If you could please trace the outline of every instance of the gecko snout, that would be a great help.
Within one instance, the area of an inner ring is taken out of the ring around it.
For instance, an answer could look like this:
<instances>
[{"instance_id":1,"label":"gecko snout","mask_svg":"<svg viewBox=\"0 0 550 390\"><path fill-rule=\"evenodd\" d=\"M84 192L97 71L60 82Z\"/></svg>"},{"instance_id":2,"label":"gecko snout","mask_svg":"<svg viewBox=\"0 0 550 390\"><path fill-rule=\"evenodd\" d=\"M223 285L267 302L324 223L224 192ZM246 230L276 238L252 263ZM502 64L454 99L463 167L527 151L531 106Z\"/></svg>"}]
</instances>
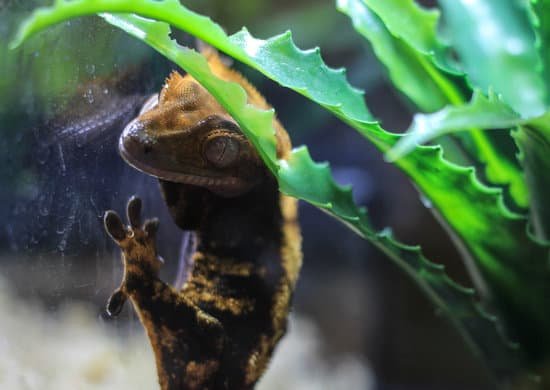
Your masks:
<instances>
[{"instance_id":1,"label":"gecko snout","mask_svg":"<svg viewBox=\"0 0 550 390\"><path fill-rule=\"evenodd\" d=\"M125 127L120 137L119 144L119 150L124 157L128 155L138 157L151 153L153 150L153 146L157 141L147 132L145 124L137 118L136 118Z\"/></svg>"}]
</instances>

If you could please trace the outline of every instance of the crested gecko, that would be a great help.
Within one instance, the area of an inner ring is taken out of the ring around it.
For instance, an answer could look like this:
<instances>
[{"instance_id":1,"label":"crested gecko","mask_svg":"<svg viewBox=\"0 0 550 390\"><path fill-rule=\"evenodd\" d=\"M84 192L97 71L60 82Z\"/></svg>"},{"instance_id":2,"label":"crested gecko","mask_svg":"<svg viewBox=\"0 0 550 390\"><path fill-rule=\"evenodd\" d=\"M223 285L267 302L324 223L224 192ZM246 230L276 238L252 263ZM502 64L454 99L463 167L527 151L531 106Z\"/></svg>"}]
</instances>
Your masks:
<instances>
[{"instance_id":1,"label":"crested gecko","mask_svg":"<svg viewBox=\"0 0 550 390\"><path fill-rule=\"evenodd\" d=\"M127 204L127 226L114 211L106 211L104 218L105 229L121 250L124 269L122 282L107 303L107 312L113 316L119 313L125 301L129 298L145 329L154 352L161 390L206 389L252 389L265 370L276 345L285 332L293 293L302 261L300 228L297 219L297 200L279 193L277 182L234 120L206 89L190 76L173 72L158 95L146 102L139 116L126 126L119 140L119 151L125 161L140 171L158 178L164 200L175 223L182 229L196 231L198 243L186 281L180 290L158 279L162 258L158 255L155 241L158 219L141 220L141 201L133 196ZM248 94L248 103L262 109L271 108L262 96L242 75L226 66L215 51L205 52L210 68L217 77L240 84ZM278 120L273 119L279 159L289 157L291 146L288 135Z\"/></svg>"}]
</instances>

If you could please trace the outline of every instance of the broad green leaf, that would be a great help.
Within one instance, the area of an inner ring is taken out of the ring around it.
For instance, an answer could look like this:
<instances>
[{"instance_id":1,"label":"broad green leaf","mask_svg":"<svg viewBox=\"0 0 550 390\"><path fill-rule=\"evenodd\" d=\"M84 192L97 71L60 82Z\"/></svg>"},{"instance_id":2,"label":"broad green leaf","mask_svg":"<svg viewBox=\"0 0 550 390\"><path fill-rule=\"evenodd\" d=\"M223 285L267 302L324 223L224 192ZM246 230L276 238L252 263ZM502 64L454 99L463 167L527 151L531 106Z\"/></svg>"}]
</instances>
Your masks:
<instances>
[{"instance_id":1,"label":"broad green leaf","mask_svg":"<svg viewBox=\"0 0 550 390\"><path fill-rule=\"evenodd\" d=\"M365 4L381 18L387 28L395 37L399 38L408 44L418 52L432 57L437 66L446 71L452 73L460 73L456 66L450 60L449 47L443 44L437 35L437 28L440 15L439 10L435 9L425 9L416 4L414 0L363 0Z\"/></svg>"},{"instance_id":2,"label":"broad green leaf","mask_svg":"<svg viewBox=\"0 0 550 390\"><path fill-rule=\"evenodd\" d=\"M539 310L548 295L545 275L546 249L530 240L525 230L525 218L510 212L503 206L501 190L487 188L478 182L472 169L458 167L444 160L439 147L417 147L412 153L396 163L414 180L420 190L430 199L461 241L465 253L476 261L494 292L495 301L506 315L531 354L550 344L546 330L550 324L546 311ZM42 9L22 28L19 39L39 29L68 18L100 11L132 12L166 21L195 35L221 50L254 67L267 76L299 92L327 108L359 131L383 151L392 147L400 137L384 131L377 123L372 121L359 92L346 82L342 71L329 70L321 61L318 52L302 51L296 48L287 33L265 41L254 38L245 30L228 38L220 28L209 19L195 14L173 1L121 0L95 0L87 1L56 2L56 8ZM241 125L271 169L277 173L268 136L270 129L256 128L256 124L246 123L246 115L238 111L233 99L224 99L214 82L200 79L207 76L183 62L184 57L176 57L182 67L198 78ZM352 197L337 191L338 196L332 193L330 183L319 184L327 191L324 201L305 187L297 187L303 198L322 207L360 232L364 223L355 206L346 201ZM167 56L171 56L175 46L171 41L154 36L137 28L125 17L127 31L143 39ZM280 186L290 192L285 183L290 184L289 175L283 183L285 168L282 164L279 173ZM451 302L443 297L442 301L450 305L446 312L455 313ZM265 138L264 143L256 140L256 132ZM522 328L527 317L530 329ZM517 259L531 259L527 263ZM535 342L530 336L539 337ZM262 123L268 123L265 116ZM305 184L307 177L301 177Z\"/></svg>"},{"instance_id":3,"label":"broad green leaf","mask_svg":"<svg viewBox=\"0 0 550 390\"><path fill-rule=\"evenodd\" d=\"M395 85L411 98L423 111L435 111L449 104L462 104L464 100L463 93L469 93L463 75L456 66L449 61L448 47L438 36L437 28L439 20L439 10L435 9L429 10L422 8L412 0L389 0L385 1L369 0L337 0L338 8L350 17L356 30L371 43L378 57L387 67ZM433 94L429 107L423 102ZM410 82L415 87L409 86Z\"/></svg>"},{"instance_id":4,"label":"broad green leaf","mask_svg":"<svg viewBox=\"0 0 550 390\"><path fill-rule=\"evenodd\" d=\"M416 145L425 143L443 135L473 128L492 129L506 129L516 126L521 119L509 106L502 102L496 94L490 92L487 98L480 91L475 90L471 103L459 106L449 106L433 114L416 114L411 125L406 134L387 155L388 160L395 160L414 149ZM500 158L498 163L499 171L495 171L495 164L489 164L486 169L489 180L497 183L499 177L506 177L510 179L509 185L510 192L514 199L520 199L524 200L523 204L527 204L528 195L523 176L515 174L517 169L515 165L504 158ZM491 155L491 145L479 142L479 154L483 156ZM502 173L509 170L510 174Z\"/></svg>"},{"instance_id":5,"label":"broad green leaf","mask_svg":"<svg viewBox=\"0 0 550 390\"><path fill-rule=\"evenodd\" d=\"M21 26L11 46L18 46L22 40L43 28L59 22L67 18L102 12L137 13L141 16L163 21L188 32L238 60L256 69L285 87L290 88L315 101L337 114L358 120L373 121L363 101L363 92L354 88L347 82L344 69L329 69L322 61L318 48L307 51L300 51L293 43L290 31L266 40L255 39L244 27L240 32L228 37L220 26L212 22L210 18L195 13L180 5L178 0L155 1L151 0L115 0L73 1L59 0L56 4L56 8L44 8L38 10L33 21L29 20ZM56 9L63 12L53 12ZM330 88L326 89L328 83Z\"/></svg>"},{"instance_id":6,"label":"broad green leaf","mask_svg":"<svg viewBox=\"0 0 550 390\"><path fill-rule=\"evenodd\" d=\"M420 114L416 115L413 123L406 137L400 140L388 154L394 158L398 158L408 151L413 150L418 143L424 142L446 133L464 130L472 126L494 129L505 129L520 126L513 134L521 153L521 160L525 173L525 179L528 185L531 201L531 217L530 221L535 235L537 239L548 242L550 238L550 208L548 204L550 184L550 164L548 158L550 154L550 113L537 118L523 119L507 105L496 95L492 93L487 97L477 91L471 103L460 107L448 107L435 114L426 115ZM548 270L540 269L542 275L538 279L534 274L537 267L528 272L521 266L516 269L527 279L534 282L540 280L530 288L537 290L536 285L543 287L540 291L547 290L544 286L549 277Z\"/></svg>"},{"instance_id":7,"label":"broad green leaf","mask_svg":"<svg viewBox=\"0 0 550 390\"><path fill-rule=\"evenodd\" d=\"M393 0L388 3L382 2L373 2L373 8L382 14L384 19L398 30L395 36L386 28L377 15L370 11L363 0L338 0L339 9L349 15L356 29L371 42L378 57L387 67L391 78L396 87L402 91L423 111L433 112L449 105L459 106L465 103L464 95L470 92L464 91L466 82L463 76L448 72L445 67L441 67L434 59L434 52L443 50L444 44L438 41L437 30L438 13L434 11L425 11L408 0ZM469 128L470 132L463 136L461 144L472 155L479 159L467 162L467 166L478 162L484 165L487 179L494 184L509 186L511 196L520 207L526 207L528 203L527 193L521 172L513 155L504 151L493 135L485 133L475 128ZM398 29L403 19L401 15L412 8L414 22L402 31ZM416 36L429 36L424 45L415 44ZM387 7L391 3L395 8ZM405 36L406 31L410 36Z\"/></svg>"},{"instance_id":8,"label":"broad green leaf","mask_svg":"<svg viewBox=\"0 0 550 390\"><path fill-rule=\"evenodd\" d=\"M531 25L526 1L479 0L471 1L441 0L440 4L444 11L443 16L451 33L452 43L463 63L469 78L475 86L485 91L492 89L502 95L503 100L524 118L543 114L548 104L548 96L543 79L538 71L543 66L535 45L535 34Z\"/></svg>"},{"instance_id":9,"label":"broad green leaf","mask_svg":"<svg viewBox=\"0 0 550 390\"><path fill-rule=\"evenodd\" d=\"M419 58L422 54L432 56L437 67L430 72L448 99L448 104L459 106L466 102L458 89L445 73L450 68L446 68L447 48L438 37L437 28L439 13L435 10L424 10L412 0L389 0L385 1L363 0L369 7L381 17L392 34L406 42L417 51ZM475 146L475 154L481 158L481 162L486 164L486 175L491 183L509 185L511 194L519 206L528 206L527 193L523 178L514 161L499 151L498 144L494 142L493 136L485 134L477 127L470 127L471 138ZM503 71L501 83L510 90L498 91L504 93L509 91L514 94L514 98L523 93L530 93L529 85L522 85L523 77L532 77L535 82L540 81L535 72L537 58L532 40L532 32L528 23L522 29L523 36L519 36L513 28L509 37L498 36L497 43L489 41L485 42L488 48L484 54L488 54L504 40L507 46L505 54L512 54L510 58L504 59L502 63L513 62L514 57L524 60L526 67L518 67ZM484 41L486 32L495 28L496 24L479 13L489 12L491 0L481 0L474 2L451 1L443 1L443 5L453 3L448 7L462 7L472 9L475 17L465 26L463 16L455 8L455 12L448 15L452 22L454 18L462 20L455 26L454 35L467 50ZM514 20L520 26L522 19L527 22L526 11L519 3L513 5L498 0L492 1L500 16L515 11ZM478 71L480 62L490 57L482 57L478 50L471 58L471 67L466 66L468 71ZM489 77L500 72L500 66L489 59L485 75ZM519 42L527 49L531 48L531 53L510 53L511 46ZM516 101L526 109L536 111L537 106L521 97ZM353 18L357 19L361 16L357 11L363 5L360 0L353 0L355 4ZM510 87L510 76L517 76L518 84ZM464 26L469 27L470 34L463 34ZM478 81L475 74L468 74L474 82ZM510 28L507 20L500 28ZM486 91L491 84L480 84ZM410 55L403 57L410 64ZM422 116L417 118L422 125ZM424 58L424 62L429 64L428 60ZM513 75L505 73L514 71ZM495 88L501 87L495 83ZM432 119L437 120L436 114ZM523 73L519 74L520 69Z\"/></svg>"},{"instance_id":10,"label":"broad green leaf","mask_svg":"<svg viewBox=\"0 0 550 390\"><path fill-rule=\"evenodd\" d=\"M468 105L457 107L448 107L436 113L428 115L422 114L417 114L406 136L400 140L388 154L389 158L396 159L415 149L416 145L429 141L439 136L453 132L462 131L472 127L478 127L488 129L505 129L521 126L519 130L514 133L514 137L522 153L522 162L531 196L531 222L537 233L537 237L543 240L550 240L550 212L547 205L547 200L550 196L547 192L550 187L546 168L550 168L545 161L550 152L550 115L546 114L538 118L524 119L517 114L494 93L490 93L488 98L477 90L472 100Z\"/></svg>"},{"instance_id":11,"label":"broad green leaf","mask_svg":"<svg viewBox=\"0 0 550 390\"><path fill-rule=\"evenodd\" d=\"M521 119L519 115L515 112L495 94L491 92L487 98L479 90L475 90L471 103L459 106L449 106L433 114L416 114L411 125L406 134L387 155L390 160L394 160L400 158L414 149L416 145L425 143L443 135L460 130L466 130L475 127L487 129L491 128L504 129L516 126Z\"/></svg>"},{"instance_id":12,"label":"broad green leaf","mask_svg":"<svg viewBox=\"0 0 550 390\"><path fill-rule=\"evenodd\" d=\"M446 82L427 56L413 49L405 42L391 34L380 18L365 6L361 0L338 0L338 9L350 17L356 30L370 42L379 60L386 66L390 77L395 86L414 102L421 110L431 112L438 110L448 103L448 99L440 83Z\"/></svg>"},{"instance_id":13,"label":"broad green leaf","mask_svg":"<svg viewBox=\"0 0 550 390\"><path fill-rule=\"evenodd\" d=\"M474 290L462 287L450 279L445 273L444 266L429 261L422 254L419 247L404 245L395 241L389 230L375 232L370 225L366 210L354 205L350 190L337 185L333 180L327 163L317 164L312 161L306 147L295 149L288 161L281 161L279 180L281 190L289 195L303 199L319 207L342 221L381 250L415 281L435 305L454 325L477 356L483 359L499 382L510 378L521 364L518 345L507 341L502 325L496 317L489 314L476 299Z\"/></svg>"}]
</instances>

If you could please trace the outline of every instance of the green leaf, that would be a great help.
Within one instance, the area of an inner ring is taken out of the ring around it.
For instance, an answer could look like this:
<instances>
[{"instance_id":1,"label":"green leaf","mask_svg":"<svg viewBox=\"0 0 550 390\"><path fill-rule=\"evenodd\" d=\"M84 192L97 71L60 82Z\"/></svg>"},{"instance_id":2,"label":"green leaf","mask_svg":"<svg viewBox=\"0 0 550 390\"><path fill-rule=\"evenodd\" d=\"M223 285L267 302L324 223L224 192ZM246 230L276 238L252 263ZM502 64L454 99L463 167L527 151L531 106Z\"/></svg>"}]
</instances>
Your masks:
<instances>
[{"instance_id":1,"label":"green leaf","mask_svg":"<svg viewBox=\"0 0 550 390\"><path fill-rule=\"evenodd\" d=\"M529 282L520 278L513 282L517 287L504 286L501 279L505 271L503 267L516 263L516 259L530 257L529 248L535 248L540 273L532 272L532 277L543 281L547 280L547 273L542 264L546 256L546 250L531 242L525 231L524 221L517 215L515 223L507 222L509 230L501 238L518 242L515 250L512 244L507 250L504 245L481 241L493 236L492 223L493 217L502 220L503 209L500 195L493 192L492 201L488 201L491 197L490 190L482 197L478 192L488 190L479 184L471 171L471 180L460 178L460 169L451 174L445 169L440 169L444 162L432 154L433 162L425 165L420 163L409 168L403 167L403 162L396 161L413 179L418 186L425 192L450 226L468 247L468 252L474 256L474 260L501 300L501 304L505 305L505 295L510 296L512 290L518 291L522 289L521 285ZM488 178L491 182L509 184L511 194L519 205L526 205L528 197L523 177L515 164L496 152L488 137L478 129L471 134L477 144L478 156L487 163L486 170ZM397 40L389 40L386 35L381 35L378 25L369 24L369 20L360 20L363 15L369 16L362 2L351 0L345 3L356 25L364 29L372 28L367 37L376 46L389 45ZM384 8L385 2L377 2L371 5L380 12L385 12L386 21L391 17L395 18L395 25L399 26L401 12L392 12L392 8ZM410 29L416 26L431 26L432 37L436 37L435 21L429 19L428 14L428 20L423 22L419 20L408 26L411 36L421 35L422 31L414 32ZM459 94L452 94L448 96L449 103L462 104ZM471 230L470 226L484 226L483 232ZM534 294L547 294L543 287ZM476 210L470 216L465 206ZM397 63L399 59L397 53L393 58L387 57ZM404 60L415 60L414 56L404 56ZM432 117L440 121L442 115L438 113ZM435 171L433 178L427 177L431 169ZM448 107L452 113L462 108ZM440 90L453 91L453 85ZM419 148L413 143L414 152L418 154ZM471 122L470 128L483 124ZM397 46L390 46L390 54ZM386 59L385 64L396 65ZM466 195L458 193L462 187ZM410 2L400 2L400 3L411 6ZM535 313L536 309L534 305L530 310ZM500 246L498 254L493 250ZM479 201L486 197L487 203ZM418 160L410 156L411 160L418 162ZM537 331L545 332L542 327ZM403 73L397 73L400 78ZM490 209L482 210L485 206ZM456 193L453 188L459 189Z\"/></svg>"},{"instance_id":2,"label":"green leaf","mask_svg":"<svg viewBox=\"0 0 550 390\"><path fill-rule=\"evenodd\" d=\"M363 92L354 88L347 82L344 69L329 69L321 59L318 48L306 51L299 50L292 41L290 31L263 41L251 36L245 28L232 36L228 37L220 26L212 22L210 18L195 13L180 5L177 0L154 1L150 0L119 0L71 1L59 0L54 8L44 8L37 10L32 21L30 19L21 26L11 46L16 47L27 37L44 28L68 18L102 12L138 13L142 16L162 21L188 32L238 60L258 70L283 86L290 88L315 101L338 115L343 115L356 120L372 121L373 119L363 101ZM331 88L325 90L327 83Z\"/></svg>"},{"instance_id":3,"label":"green leaf","mask_svg":"<svg viewBox=\"0 0 550 390\"><path fill-rule=\"evenodd\" d=\"M409 0L393 0L389 2L373 2L373 9L377 10L394 28L393 34L384 26L379 17L368 9L363 0L338 0L339 9L350 16L356 29L371 42L378 57L387 67L392 81L402 91L422 110L431 112L441 109L447 105L461 106L465 101L464 95L465 81L463 76L449 72L434 60L434 52L440 52L442 57L445 45L438 40L436 28L439 14L434 11L425 11ZM470 128L471 131L462 138L461 146L479 159L465 163L480 163L484 165L487 179L494 184L509 186L511 196L520 207L525 207L529 204L524 181L514 156L504 149L493 135L485 133L475 128ZM401 15L412 8L413 17L405 30L401 28L402 19ZM423 35L427 36L423 45L415 44L416 37ZM389 7L390 2L395 8Z\"/></svg>"},{"instance_id":4,"label":"green leaf","mask_svg":"<svg viewBox=\"0 0 550 390\"><path fill-rule=\"evenodd\" d=\"M475 86L485 91L492 88L503 97L504 101L523 117L537 116L543 113L548 104L548 96L543 79L537 70L541 70L541 61L535 45L535 35L530 20L526 1L479 0L471 1L441 0L440 3L444 11L444 18L451 33L452 43L464 64L468 76Z\"/></svg>"},{"instance_id":5,"label":"green leaf","mask_svg":"<svg viewBox=\"0 0 550 390\"><path fill-rule=\"evenodd\" d=\"M435 111L450 103L455 105L462 104L464 100L463 93L470 93L466 86L463 73L450 61L449 48L438 36L437 27L439 19L439 9L428 10L419 6L412 0L389 0L385 1L369 0L337 0L338 8L350 17L356 30L371 43L378 57L386 66L395 85L406 94L424 111Z\"/></svg>"},{"instance_id":6,"label":"green leaf","mask_svg":"<svg viewBox=\"0 0 550 390\"><path fill-rule=\"evenodd\" d=\"M280 189L287 194L308 201L342 221L381 250L415 281L435 305L451 322L465 339L472 351L487 364L500 382L510 379L521 365L518 345L507 341L502 325L496 317L487 313L475 297L475 290L459 286L447 276L443 265L432 263L422 255L419 247L403 245L393 238L390 231L375 232L371 227L366 210L355 205L349 188L338 186L333 180L327 163L317 164L312 161L307 148L302 147L294 150L288 161L281 161L279 176Z\"/></svg>"},{"instance_id":7,"label":"green leaf","mask_svg":"<svg viewBox=\"0 0 550 390\"><path fill-rule=\"evenodd\" d=\"M548 114L538 118L524 119L516 113L495 94L491 92L487 98L481 92L476 91L472 100L469 104L457 107L450 106L436 113L428 115L420 114L415 115L413 123L406 134L387 155L389 159L397 159L414 149L418 145L434 139L444 134L467 130L472 127L478 127L488 129L508 129L521 125L525 126L520 131L515 133L515 139L523 153L523 165L526 170L528 186L531 190L531 199L537 203L532 206L532 221L535 225L540 227L542 222L537 220L542 219L550 223L550 216L543 206L548 198L540 195L534 196L545 189L550 188L541 183L535 184L533 180L544 180L547 171L539 168L544 166L542 158L550 151L548 143ZM516 186L511 182L511 192L518 191L526 187L521 182ZM516 193L515 197L529 196L529 193ZM537 166L538 175L533 175L533 165ZM547 234L542 234L541 238L547 241Z\"/></svg>"},{"instance_id":8,"label":"green leaf","mask_svg":"<svg viewBox=\"0 0 550 390\"><path fill-rule=\"evenodd\" d=\"M545 249L532 242L526 234L524 218L508 211L503 205L501 190L487 188L477 181L472 169L458 167L443 160L440 147L417 147L412 153L398 161L398 165L414 180L421 191L431 200L462 242L465 253L474 258L494 291L495 301L519 331L518 336L527 343L529 353L538 346L550 345L546 332L550 322L545 312L540 310L546 297L550 296L539 284L531 289L531 281L545 277ZM44 9L33 16L21 31L20 38L65 18L102 11L132 12L170 22L257 69L269 77L299 92L327 108L359 131L383 151L392 147L400 137L384 131L370 117L359 92L348 84L342 71L331 70L321 62L318 52L297 50L288 33L265 41L254 39L246 30L228 38L217 24L178 5L177 1L117 0L95 0L91 1L56 2L57 9ZM185 61L189 54L175 56L175 43L153 31L136 28L133 22L145 24L144 19L117 18L129 24L121 26L177 62L207 88L239 123L245 133L253 142L272 171L277 175L277 167L268 134L273 129L261 127L256 120L266 127L269 120L268 115L242 111L243 98L235 88L238 99L230 99L222 93L227 86L211 80L204 63L187 65ZM284 162L279 162L279 179L281 188L291 193L291 188L295 188L296 194L332 213L357 231L375 242L366 220L351 201L351 195L341 190L335 190L328 181L319 183L321 194L311 191L298 180L291 180ZM433 293L450 306L442 308L453 318L455 304L440 293ZM292 171L299 171L305 162L291 158L288 163ZM504 353L498 362L490 362L495 366L507 366L509 356ZM316 173L309 168L306 175L297 175L305 184L308 176L317 177ZM469 335L480 343L489 338L477 335ZM434 285L424 283L422 288L437 291ZM520 329L529 318L530 330ZM383 247L386 253L393 253L397 248ZM255 139L257 133L266 138L262 143ZM535 342L528 339L531 334L540 338ZM532 259L530 263L518 262L518 259ZM525 274L534 275L535 279L522 278ZM409 273L415 275L416 271L405 268ZM474 320L470 311L465 317ZM451 290L444 290L451 296ZM483 345L477 345L483 351Z\"/></svg>"},{"instance_id":9,"label":"green leaf","mask_svg":"<svg viewBox=\"0 0 550 390\"><path fill-rule=\"evenodd\" d=\"M424 111L433 112L446 105L449 101L442 85L447 82L431 62L431 56L417 51L402 40L393 36L389 31L380 18L365 6L362 0L338 0L338 9L350 17L356 30L370 42L378 58L387 68L391 79L395 86L413 101L419 107Z\"/></svg>"},{"instance_id":10,"label":"green leaf","mask_svg":"<svg viewBox=\"0 0 550 390\"><path fill-rule=\"evenodd\" d=\"M389 160L394 160L400 158L414 149L416 145L425 143L443 135L461 130L465 130L475 127L487 129L489 128L504 129L516 126L521 119L519 115L515 112L495 94L491 92L487 98L480 91L475 90L471 103L459 106L449 106L433 114L416 114L411 125L406 134L387 155Z\"/></svg>"},{"instance_id":11,"label":"green leaf","mask_svg":"<svg viewBox=\"0 0 550 390\"><path fill-rule=\"evenodd\" d=\"M437 28L440 15L438 9L425 9L416 4L414 0L363 0L365 4L379 16L392 35L404 41L418 52L430 56L440 69L450 73L460 74L459 70L450 60L449 50L448 46L441 42L437 34Z\"/></svg>"}]
</instances>

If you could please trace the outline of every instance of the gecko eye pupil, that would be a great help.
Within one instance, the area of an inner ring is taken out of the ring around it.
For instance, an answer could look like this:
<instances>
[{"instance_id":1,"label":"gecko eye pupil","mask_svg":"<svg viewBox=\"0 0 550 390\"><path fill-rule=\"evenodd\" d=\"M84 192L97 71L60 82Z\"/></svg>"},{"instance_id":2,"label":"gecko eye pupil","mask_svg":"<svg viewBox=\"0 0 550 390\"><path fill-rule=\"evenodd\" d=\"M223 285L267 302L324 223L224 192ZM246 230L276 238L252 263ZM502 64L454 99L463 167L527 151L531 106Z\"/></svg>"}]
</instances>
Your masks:
<instances>
[{"instance_id":1,"label":"gecko eye pupil","mask_svg":"<svg viewBox=\"0 0 550 390\"><path fill-rule=\"evenodd\" d=\"M224 136L218 136L208 139L204 147L204 155L208 161L218 167L223 168L230 166L237 160L239 153L239 145L238 141L230 137Z\"/></svg>"}]
</instances>

